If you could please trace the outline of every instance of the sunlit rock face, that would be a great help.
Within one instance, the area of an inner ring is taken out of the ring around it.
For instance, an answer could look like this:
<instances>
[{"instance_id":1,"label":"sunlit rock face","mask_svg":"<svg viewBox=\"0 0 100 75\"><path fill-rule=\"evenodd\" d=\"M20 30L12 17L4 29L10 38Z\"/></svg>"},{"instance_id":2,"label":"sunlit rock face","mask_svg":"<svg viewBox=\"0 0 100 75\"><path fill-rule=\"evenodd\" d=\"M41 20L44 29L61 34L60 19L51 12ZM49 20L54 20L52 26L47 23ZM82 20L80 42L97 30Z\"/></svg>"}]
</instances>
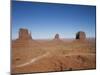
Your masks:
<instances>
[{"instance_id":1,"label":"sunlit rock face","mask_svg":"<svg viewBox=\"0 0 100 75\"><path fill-rule=\"evenodd\" d=\"M86 35L85 32L81 31L80 31L76 33L76 39L81 40L85 40L86 39Z\"/></svg>"},{"instance_id":2,"label":"sunlit rock face","mask_svg":"<svg viewBox=\"0 0 100 75\"><path fill-rule=\"evenodd\" d=\"M29 33L27 29L25 29L21 28L20 30L19 28L19 36L18 40L31 40L32 39L31 34L32 33Z\"/></svg>"},{"instance_id":3,"label":"sunlit rock face","mask_svg":"<svg viewBox=\"0 0 100 75\"><path fill-rule=\"evenodd\" d=\"M17 39L12 41L12 49L19 48L19 49L21 48L25 48L28 47L26 48L31 47L31 43L33 42L31 34L28 30L29 29L21 28L19 29L18 38Z\"/></svg>"}]
</instances>

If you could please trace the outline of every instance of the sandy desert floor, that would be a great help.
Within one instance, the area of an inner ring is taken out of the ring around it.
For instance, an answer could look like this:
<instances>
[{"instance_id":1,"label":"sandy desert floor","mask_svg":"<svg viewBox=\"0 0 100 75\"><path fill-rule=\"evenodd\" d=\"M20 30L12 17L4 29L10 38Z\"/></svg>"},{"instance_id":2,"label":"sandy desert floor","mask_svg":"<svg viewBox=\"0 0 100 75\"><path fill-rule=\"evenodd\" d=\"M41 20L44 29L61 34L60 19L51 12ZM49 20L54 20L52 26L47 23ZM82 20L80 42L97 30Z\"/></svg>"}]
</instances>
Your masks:
<instances>
[{"instance_id":1,"label":"sandy desert floor","mask_svg":"<svg viewBox=\"0 0 100 75\"><path fill-rule=\"evenodd\" d=\"M69 39L71 40L66 39L68 40L37 40L21 41L12 41L12 53L11 58L12 56L11 62L12 60L11 66L11 70L13 74L22 73L31 73L44 72L48 72L63 71L67 71L80 70L95 69L96 67L96 52L95 39L88 39L84 41L74 40Z\"/></svg>"}]
</instances>

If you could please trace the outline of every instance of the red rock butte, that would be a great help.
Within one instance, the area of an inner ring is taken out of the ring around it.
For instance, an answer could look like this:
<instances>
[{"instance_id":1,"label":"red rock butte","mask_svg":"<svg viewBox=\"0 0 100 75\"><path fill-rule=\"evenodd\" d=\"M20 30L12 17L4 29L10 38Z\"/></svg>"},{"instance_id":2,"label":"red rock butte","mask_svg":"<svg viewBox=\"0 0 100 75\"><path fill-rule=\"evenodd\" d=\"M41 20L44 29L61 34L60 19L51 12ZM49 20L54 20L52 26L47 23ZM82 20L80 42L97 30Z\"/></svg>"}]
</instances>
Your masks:
<instances>
[{"instance_id":1,"label":"red rock butte","mask_svg":"<svg viewBox=\"0 0 100 75\"><path fill-rule=\"evenodd\" d=\"M25 41L32 40L31 32L28 31L28 29L22 28L19 29L19 34L17 35L19 35L18 39L15 40L17 41ZM76 33L76 40L78 40L82 41L86 39L86 35L85 32L81 31L80 31ZM54 38L54 40L60 40L59 34L56 34Z\"/></svg>"},{"instance_id":2,"label":"red rock butte","mask_svg":"<svg viewBox=\"0 0 100 75\"><path fill-rule=\"evenodd\" d=\"M59 34L56 34L54 38L55 39L57 40L60 39Z\"/></svg>"},{"instance_id":3,"label":"red rock butte","mask_svg":"<svg viewBox=\"0 0 100 75\"><path fill-rule=\"evenodd\" d=\"M19 34L19 38L16 40L32 40L31 32L29 33L27 29L21 28L20 27Z\"/></svg>"},{"instance_id":4,"label":"red rock butte","mask_svg":"<svg viewBox=\"0 0 100 75\"><path fill-rule=\"evenodd\" d=\"M85 32L81 31L80 31L76 33L76 39L81 40L85 40L86 39L86 35Z\"/></svg>"}]
</instances>

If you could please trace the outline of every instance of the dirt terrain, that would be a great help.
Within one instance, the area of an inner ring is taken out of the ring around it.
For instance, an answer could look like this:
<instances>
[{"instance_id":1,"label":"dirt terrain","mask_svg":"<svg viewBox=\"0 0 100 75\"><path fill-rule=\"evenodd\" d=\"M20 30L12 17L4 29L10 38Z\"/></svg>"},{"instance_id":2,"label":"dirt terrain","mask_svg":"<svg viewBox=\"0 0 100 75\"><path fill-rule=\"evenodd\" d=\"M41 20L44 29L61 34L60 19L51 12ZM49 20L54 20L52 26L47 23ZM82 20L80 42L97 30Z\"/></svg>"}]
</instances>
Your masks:
<instances>
[{"instance_id":1,"label":"dirt terrain","mask_svg":"<svg viewBox=\"0 0 100 75\"><path fill-rule=\"evenodd\" d=\"M71 39L57 40L53 39L55 40L32 40L20 41L16 40L14 41L13 39L12 44L12 65L11 69L13 74L18 73L31 73L42 72L46 72L63 71L80 70L83 69L95 69L96 67L96 54L95 39L87 39L83 41Z\"/></svg>"}]
</instances>

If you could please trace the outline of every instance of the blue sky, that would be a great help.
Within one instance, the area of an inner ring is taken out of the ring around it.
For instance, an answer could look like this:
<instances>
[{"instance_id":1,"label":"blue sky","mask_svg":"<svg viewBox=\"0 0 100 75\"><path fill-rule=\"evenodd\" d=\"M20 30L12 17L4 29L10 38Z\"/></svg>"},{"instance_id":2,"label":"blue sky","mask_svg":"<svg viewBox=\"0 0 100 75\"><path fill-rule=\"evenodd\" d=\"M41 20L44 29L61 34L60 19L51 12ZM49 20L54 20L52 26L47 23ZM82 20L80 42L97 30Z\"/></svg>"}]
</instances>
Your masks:
<instances>
[{"instance_id":1,"label":"blue sky","mask_svg":"<svg viewBox=\"0 0 100 75\"><path fill-rule=\"evenodd\" d=\"M11 15L12 19L12 39L14 39L18 37L18 32L20 28L26 28L30 31L31 31L33 39L44 39L53 38L56 33L59 33L60 37L63 38L75 38L75 34L79 31L83 31L85 32L87 37L95 37L95 28L96 20L95 22L96 12L96 7L94 6L88 6L78 5L62 4L41 3L35 2L30 2L16 1L12 1L12 11Z\"/></svg>"}]
</instances>

